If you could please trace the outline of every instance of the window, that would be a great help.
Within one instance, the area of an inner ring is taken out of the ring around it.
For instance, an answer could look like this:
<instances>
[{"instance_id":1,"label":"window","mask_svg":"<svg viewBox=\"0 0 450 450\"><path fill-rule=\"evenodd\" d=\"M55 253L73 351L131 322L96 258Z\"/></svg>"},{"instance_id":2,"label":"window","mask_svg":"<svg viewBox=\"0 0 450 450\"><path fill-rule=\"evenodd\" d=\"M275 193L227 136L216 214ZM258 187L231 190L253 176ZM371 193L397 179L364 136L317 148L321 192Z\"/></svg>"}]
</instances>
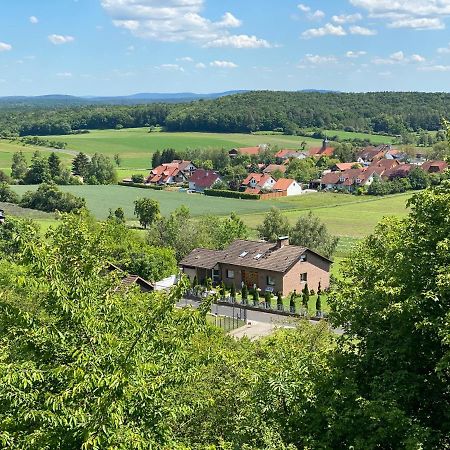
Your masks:
<instances>
[{"instance_id":1,"label":"window","mask_svg":"<svg viewBox=\"0 0 450 450\"><path fill-rule=\"evenodd\" d=\"M266 278L267 283L265 283L269 286L274 286L275 284L275 279L270 276L267 276L267 280Z\"/></svg>"},{"instance_id":2,"label":"window","mask_svg":"<svg viewBox=\"0 0 450 450\"><path fill-rule=\"evenodd\" d=\"M245 251L243 252L238 256L241 257L245 257L248 253L249 252Z\"/></svg>"},{"instance_id":3,"label":"window","mask_svg":"<svg viewBox=\"0 0 450 450\"><path fill-rule=\"evenodd\" d=\"M307 273L301 273L300 276L300 281L303 282L307 282Z\"/></svg>"},{"instance_id":4,"label":"window","mask_svg":"<svg viewBox=\"0 0 450 450\"><path fill-rule=\"evenodd\" d=\"M263 255L259 253L258 254L254 256L255 261L256 260L259 260Z\"/></svg>"},{"instance_id":5,"label":"window","mask_svg":"<svg viewBox=\"0 0 450 450\"><path fill-rule=\"evenodd\" d=\"M227 270L226 273L227 278L230 279L234 279L234 271L232 270Z\"/></svg>"},{"instance_id":6,"label":"window","mask_svg":"<svg viewBox=\"0 0 450 450\"><path fill-rule=\"evenodd\" d=\"M300 257L300 262L304 262L307 261L307 257L306 252L304 255L303 253Z\"/></svg>"}]
</instances>

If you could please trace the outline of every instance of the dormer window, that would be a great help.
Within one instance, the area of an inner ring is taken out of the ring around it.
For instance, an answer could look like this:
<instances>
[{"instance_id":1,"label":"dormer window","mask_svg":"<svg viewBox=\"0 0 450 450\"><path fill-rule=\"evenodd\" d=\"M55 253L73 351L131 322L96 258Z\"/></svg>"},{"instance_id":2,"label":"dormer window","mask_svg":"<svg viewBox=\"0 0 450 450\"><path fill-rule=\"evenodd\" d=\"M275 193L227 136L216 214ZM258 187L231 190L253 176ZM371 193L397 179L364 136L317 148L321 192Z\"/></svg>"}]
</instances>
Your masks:
<instances>
[{"instance_id":1,"label":"dormer window","mask_svg":"<svg viewBox=\"0 0 450 450\"><path fill-rule=\"evenodd\" d=\"M246 256L248 253L249 252L245 251L243 252L238 256L242 258Z\"/></svg>"}]
</instances>

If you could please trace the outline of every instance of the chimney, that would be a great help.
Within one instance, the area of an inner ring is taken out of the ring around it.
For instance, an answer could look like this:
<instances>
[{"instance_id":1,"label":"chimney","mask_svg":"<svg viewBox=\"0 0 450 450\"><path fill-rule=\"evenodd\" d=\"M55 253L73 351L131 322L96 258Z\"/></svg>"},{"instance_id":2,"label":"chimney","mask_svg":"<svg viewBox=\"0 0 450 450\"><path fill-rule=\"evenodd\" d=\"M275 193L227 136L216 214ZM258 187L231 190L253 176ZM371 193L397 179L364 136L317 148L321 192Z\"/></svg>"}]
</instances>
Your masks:
<instances>
[{"instance_id":1,"label":"chimney","mask_svg":"<svg viewBox=\"0 0 450 450\"><path fill-rule=\"evenodd\" d=\"M288 246L289 244L289 236L282 236L277 238L276 248L279 249L283 248L284 246Z\"/></svg>"}]
</instances>

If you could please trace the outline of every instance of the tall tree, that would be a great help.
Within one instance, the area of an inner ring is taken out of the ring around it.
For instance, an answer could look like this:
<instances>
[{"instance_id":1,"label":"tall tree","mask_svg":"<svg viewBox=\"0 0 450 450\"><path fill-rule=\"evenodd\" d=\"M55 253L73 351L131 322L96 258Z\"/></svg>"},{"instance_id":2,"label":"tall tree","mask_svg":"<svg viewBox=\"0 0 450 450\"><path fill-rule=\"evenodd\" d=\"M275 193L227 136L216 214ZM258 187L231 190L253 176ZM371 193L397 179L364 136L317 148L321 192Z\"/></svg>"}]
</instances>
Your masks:
<instances>
[{"instance_id":1,"label":"tall tree","mask_svg":"<svg viewBox=\"0 0 450 450\"><path fill-rule=\"evenodd\" d=\"M48 160L41 155L39 151L36 151L32 158L31 165L26 175L24 180L26 184L38 184L45 183L51 181L51 176L49 167Z\"/></svg>"},{"instance_id":2,"label":"tall tree","mask_svg":"<svg viewBox=\"0 0 450 450\"><path fill-rule=\"evenodd\" d=\"M429 189L413 196L409 203L411 211L406 219L384 219L377 227L373 235L365 239L352 255L345 267L330 301L334 311L333 323L346 329L338 358L343 379L349 380L339 388L346 393L335 406L337 422L329 448L334 448L337 443L342 447L354 445L365 448L445 448L449 445L450 427L450 312L450 289L448 244L450 233L448 214L450 207L450 185L448 181L441 186ZM348 408L353 400L355 408Z\"/></svg>"},{"instance_id":3,"label":"tall tree","mask_svg":"<svg viewBox=\"0 0 450 450\"><path fill-rule=\"evenodd\" d=\"M318 217L313 215L311 211L306 215L300 217L290 233L290 240L292 244L309 248L328 258L332 256L338 244L339 240L338 238L331 235L324 224L320 220Z\"/></svg>"},{"instance_id":4,"label":"tall tree","mask_svg":"<svg viewBox=\"0 0 450 450\"><path fill-rule=\"evenodd\" d=\"M72 171L74 175L80 176L84 178L87 178L89 171L90 161L89 157L85 154L81 152L75 156L75 157L72 162Z\"/></svg>"},{"instance_id":5,"label":"tall tree","mask_svg":"<svg viewBox=\"0 0 450 450\"><path fill-rule=\"evenodd\" d=\"M92 184L113 184L117 182L117 173L110 159L104 155L95 153L92 158L89 165L88 174L88 182Z\"/></svg>"},{"instance_id":6,"label":"tall tree","mask_svg":"<svg viewBox=\"0 0 450 450\"><path fill-rule=\"evenodd\" d=\"M11 173L12 178L18 180L23 180L26 174L28 169L28 165L25 157L22 151L19 151L14 153L12 158Z\"/></svg>"},{"instance_id":7,"label":"tall tree","mask_svg":"<svg viewBox=\"0 0 450 450\"><path fill-rule=\"evenodd\" d=\"M48 158L48 164L50 172L51 178L54 180L59 177L61 176L62 169L61 165L61 161L58 155L54 152L52 152Z\"/></svg>"},{"instance_id":8,"label":"tall tree","mask_svg":"<svg viewBox=\"0 0 450 450\"><path fill-rule=\"evenodd\" d=\"M143 226L145 229L156 221L160 213L159 204L156 200L148 198L141 198L134 201L135 208L134 209L134 213L138 219L141 226Z\"/></svg>"},{"instance_id":9,"label":"tall tree","mask_svg":"<svg viewBox=\"0 0 450 450\"><path fill-rule=\"evenodd\" d=\"M291 229L289 222L286 216L282 214L281 210L273 206L270 211L267 212L265 216L262 224L257 227L258 232L260 237L270 242L276 242L279 237L285 236L289 236Z\"/></svg>"}]
</instances>

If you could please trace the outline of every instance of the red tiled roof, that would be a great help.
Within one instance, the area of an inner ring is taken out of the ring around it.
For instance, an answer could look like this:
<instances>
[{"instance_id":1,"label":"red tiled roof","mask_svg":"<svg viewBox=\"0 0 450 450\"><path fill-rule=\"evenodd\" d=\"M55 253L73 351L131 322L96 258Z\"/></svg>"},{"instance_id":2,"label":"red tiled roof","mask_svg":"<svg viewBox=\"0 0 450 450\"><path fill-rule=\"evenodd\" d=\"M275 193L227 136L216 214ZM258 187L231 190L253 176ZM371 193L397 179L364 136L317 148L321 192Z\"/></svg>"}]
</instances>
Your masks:
<instances>
[{"instance_id":1,"label":"red tiled roof","mask_svg":"<svg viewBox=\"0 0 450 450\"><path fill-rule=\"evenodd\" d=\"M152 169L151 173L147 179L147 183L154 183L165 182L171 177L175 177L180 171L176 165L169 163L170 164L165 164Z\"/></svg>"},{"instance_id":2,"label":"red tiled roof","mask_svg":"<svg viewBox=\"0 0 450 450\"><path fill-rule=\"evenodd\" d=\"M391 169L396 167L400 164L398 160L392 159L380 159L380 160L372 162L372 164L368 167L373 168L382 168L385 170Z\"/></svg>"},{"instance_id":3,"label":"red tiled roof","mask_svg":"<svg viewBox=\"0 0 450 450\"><path fill-rule=\"evenodd\" d=\"M249 184L252 179L255 179L257 185L262 186L271 178L271 176L267 174L250 173L242 183L245 186Z\"/></svg>"},{"instance_id":4,"label":"red tiled roof","mask_svg":"<svg viewBox=\"0 0 450 450\"><path fill-rule=\"evenodd\" d=\"M422 164L421 168L425 171L429 173L440 173L444 171L444 170L448 168L448 164L444 161L434 160L432 161L426 161L426 162Z\"/></svg>"},{"instance_id":5,"label":"red tiled roof","mask_svg":"<svg viewBox=\"0 0 450 450\"><path fill-rule=\"evenodd\" d=\"M338 163L333 167L336 167L339 171L343 171L351 169L355 164L359 164L356 162L351 162L347 163Z\"/></svg>"},{"instance_id":6,"label":"red tiled roof","mask_svg":"<svg viewBox=\"0 0 450 450\"><path fill-rule=\"evenodd\" d=\"M273 187L273 190L280 191L286 191L291 185L291 184L295 182L295 180L286 178L280 178L275 184Z\"/></svg>"},{"instance_id":7,"label":"red tiled roof","mask_svg":"<svg viewBox=\"0 0 450 450\"><path fill-rule=\"evenodd\" d=\"M236 151L241 154L248 155L258 155L261 151L262 150L260 146L256 146L258 147L248 147L233 149L231 151L235 150Z\"/></svg>"},{"instance_id":8,"label":"red tiled roof","mask_svg":"<svg viewBox=\"0 0 450 450\"><path fill-rule=\"evenodd\" d=\"M198 187L208 188L212 186L220 177L218 173L210 170L198 169L193 172L193 173L189 181L195 183Z\"/></svg>"},{"instance_id":9,"label":"red tiled roof","mask_svg":"<svg viewBox=\"0 0 450 450\"><path fill-rule=\"evenodd\" d=\"M410 171L418 166L411 164L401 164L385 171L384 170L383 177L386 178L391 179L398 178L402 178L407 177Z\"/></svg>"},{"instance_id":10,"label":"red tiled roof","mask_svg":"<svg viewBox=\"0 0 450 450\"><path fill-rule=\"evenodd\" d=\"M249 194L258 194L262 191L260 190L262 189L258 188L247 187L244 192L244 193Z\"/></svg>"},{"instance_id":11,"label":"red tiled roof","mask_svg":"<svg viewBox=\"0 0 450 450\"><path fill-rule=\"evenodd\" d=\"M270 164L264 169L264 173L270 173L270 174L278 170L279 171L283 173L285 173L287 169L287 166L285 165Z\"/></svg>"}]
</instances>

